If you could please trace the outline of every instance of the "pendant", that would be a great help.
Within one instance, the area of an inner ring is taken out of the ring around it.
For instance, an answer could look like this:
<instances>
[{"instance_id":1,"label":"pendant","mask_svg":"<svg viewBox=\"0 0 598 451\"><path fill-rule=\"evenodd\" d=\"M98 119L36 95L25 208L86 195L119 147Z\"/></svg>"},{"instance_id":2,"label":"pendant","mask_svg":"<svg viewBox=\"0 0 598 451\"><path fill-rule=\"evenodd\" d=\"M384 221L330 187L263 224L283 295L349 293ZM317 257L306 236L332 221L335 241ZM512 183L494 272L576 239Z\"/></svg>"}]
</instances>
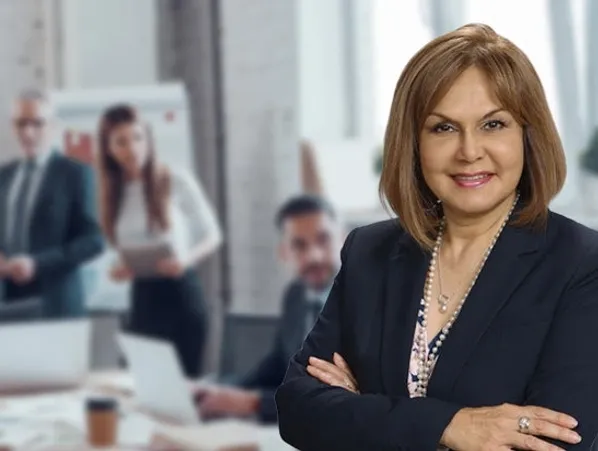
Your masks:
<instances>
[{"instance_id":1,"label":"pendant","mask_svg":"<svg viewBox=\"0 0 598 451\"><path fill-rule=\"evenodd\" d=\"M443 294L440 294L437 300L439 304L439 311L442 313L446 313L448 309L449 297Z\"/></svg>"}]
</instances>

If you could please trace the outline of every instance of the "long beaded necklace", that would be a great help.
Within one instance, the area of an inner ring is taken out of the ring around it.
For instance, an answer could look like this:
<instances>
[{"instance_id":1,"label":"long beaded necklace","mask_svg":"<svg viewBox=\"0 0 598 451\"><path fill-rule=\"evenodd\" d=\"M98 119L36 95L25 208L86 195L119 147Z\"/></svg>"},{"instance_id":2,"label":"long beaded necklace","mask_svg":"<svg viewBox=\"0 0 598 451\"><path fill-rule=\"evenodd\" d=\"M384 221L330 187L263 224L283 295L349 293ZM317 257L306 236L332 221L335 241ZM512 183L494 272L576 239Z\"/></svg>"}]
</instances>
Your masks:
<instances>
[{"instance_id":1,"label":"long beaded necklace","mask_svg":"<svg viewBox=\"0 0 598 451\"><path fill-rule=\"evenodd\" d=\"M460 312L471 290L475 284L490 254L502 232L508 222L519 199L518 193L512 206L496 234L487 248L477 269L465 293L456 308L436 339L430 350L426 335L428 314L432 298L432 291L434 276L436 272L439 251L442 243L446 219L442 219L434 247L424 287L424 291L419 313L422 319L420 329L415 341L418 360L418 378L415 396L420 397L426 397L428 385L435 362L440 350ZM439 297L441 308L444 303Z\"/></svg>"}]
</instances>

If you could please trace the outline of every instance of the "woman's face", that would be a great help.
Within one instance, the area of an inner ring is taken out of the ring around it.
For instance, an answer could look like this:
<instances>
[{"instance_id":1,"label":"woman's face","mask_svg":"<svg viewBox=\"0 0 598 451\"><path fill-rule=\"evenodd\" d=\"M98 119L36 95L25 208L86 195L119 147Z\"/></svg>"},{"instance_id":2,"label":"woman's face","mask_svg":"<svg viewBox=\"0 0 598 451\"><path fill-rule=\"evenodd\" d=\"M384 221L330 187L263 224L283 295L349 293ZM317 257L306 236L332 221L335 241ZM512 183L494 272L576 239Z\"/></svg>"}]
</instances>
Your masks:
<instances>
[{"instance_id":1,"label":"woman's face","mask_svg":"<svg viewBox=\"0 0 598 451\"><path fill-rule=\"evenodd\" d=\"M420 135L420 162L426 184L442 203L445 214L463 216L481 216L512 200L522 174L524 162L523 129L508 111L504 110L494 97L488 81L483 72L473 66L463 73L426 119Z\"/></svg>"},{"instance_id":2,"label":"woman's face","mask_svg":"<svg viewBox=\"0 0 598 451\"><path fill-rule=\"evenodd\" d=\"M123 124L116 127L110 132L108 139L108 143L110 155L114 158L126 174L130 177L135 178L139 176L149 157L149 150L147 132L145 126L139 122L132 122L134 123Z\"/></svg>"}]
</instances>

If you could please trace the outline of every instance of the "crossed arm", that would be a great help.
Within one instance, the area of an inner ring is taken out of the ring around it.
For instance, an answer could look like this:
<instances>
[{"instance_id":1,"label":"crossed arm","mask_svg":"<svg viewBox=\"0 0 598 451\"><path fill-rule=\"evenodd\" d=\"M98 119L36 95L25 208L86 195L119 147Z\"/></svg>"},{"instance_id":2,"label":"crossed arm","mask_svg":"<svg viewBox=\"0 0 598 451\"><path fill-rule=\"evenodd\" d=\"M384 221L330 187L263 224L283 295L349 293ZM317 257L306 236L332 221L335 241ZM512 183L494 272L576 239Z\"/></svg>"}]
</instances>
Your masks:
<instances>
[{"instance_id":1,"label":"crossed arm","mask_svg":"<svg viewBox=\"0 0 598 451\"><path fill-rule=\"evenodd\" d=\"M475 409L433 398L390 397L382 394L359 394L357 382L342 357L335 354L340 350L340 313L343 306L343 293L345 270L341 269L322 314L300 352L291 360L284 382L276 393L280 432L283 439L298 449L314 451L327 449L362 450L403 450L434 451L441 445L460 450L505 449L557 450L561 449L588 450L598 431L598 389L588 384L598 376L598 361L586 334L593 329L592 338L598 339L598 330L591 324L598 319L598 270L594 261L581 266L562 303L562 309L546 342L538 374L530 382L529 398L525 406L502 405ZM518 431L516 425L520 417L530 418L531 424L529 431ZM347 240L342 255L344 268L353 236L354 231ZM540 406L546 406L578 416L580 423L570 416ZM573 380L578 381L583 386L561 389Z\"/></svg>"}]
</instances>

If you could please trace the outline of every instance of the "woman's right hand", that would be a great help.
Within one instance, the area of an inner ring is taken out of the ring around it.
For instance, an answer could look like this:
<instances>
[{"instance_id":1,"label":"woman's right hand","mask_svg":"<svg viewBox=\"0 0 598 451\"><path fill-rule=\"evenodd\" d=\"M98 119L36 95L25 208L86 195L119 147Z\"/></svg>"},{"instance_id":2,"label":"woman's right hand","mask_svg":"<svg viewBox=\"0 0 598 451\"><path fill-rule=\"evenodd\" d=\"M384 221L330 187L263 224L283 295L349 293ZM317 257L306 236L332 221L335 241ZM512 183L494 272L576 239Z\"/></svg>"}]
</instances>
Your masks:
<instances>
[{"instance_id":1,"label":"woman's right hand","mask_svg":"<svg viewBox=\"0 0 598 451\"><path fill-rule=\"evenodd\" d=\"M110 271L110 277L113 281L120 282L127 281L132 279L133 275L129 268L121 262L112 267Z\"/></svg>"},{"instance_id":2,"label":"woman's right hand","mask_svg":"<svg viewBox=\"0 0 598 451\"><path fill-rule=\"evenodd\" d=\"M441 444L451 449L462 451L486 451L519 449L523 450L546 451L556 451L562 449L541 439L540 437L560 440L565 443L576 444L581 441L581 437L573 430L577 425L577 421L570 416L540 407L503 404L499 406L478 408L464 408L457 413L445 430L441 440ZM529 428L523 431L519 429L520 418L529 418Z\"/></svg>"}]
</instances>

